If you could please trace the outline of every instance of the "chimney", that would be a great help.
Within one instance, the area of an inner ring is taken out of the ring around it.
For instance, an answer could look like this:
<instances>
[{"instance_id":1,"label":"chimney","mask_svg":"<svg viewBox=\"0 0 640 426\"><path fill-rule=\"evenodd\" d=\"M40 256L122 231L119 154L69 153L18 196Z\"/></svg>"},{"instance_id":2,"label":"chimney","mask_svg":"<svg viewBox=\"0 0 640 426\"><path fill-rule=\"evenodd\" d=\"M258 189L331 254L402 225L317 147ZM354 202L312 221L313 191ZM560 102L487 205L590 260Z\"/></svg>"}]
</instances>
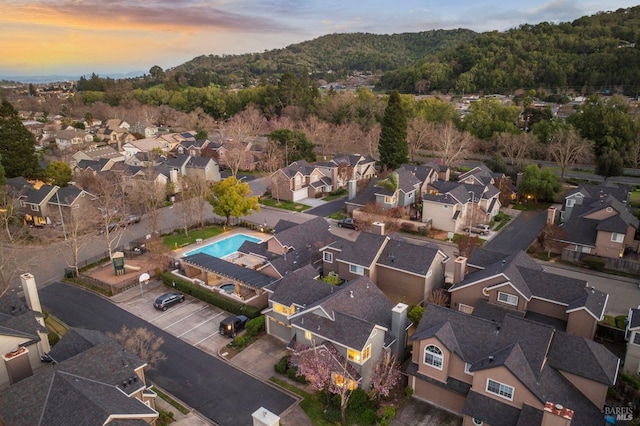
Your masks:
<instances>
[{"instance_id":1,"label":"chimney","mask_svg":"<svg viewBox=\"0 0 640 426\"><path fill-rule=\"evenodd\" d=\"M523 172L518 172L516 178L516 188L519 188L519 186L522 180L523 176Z\"/></svg>"},{"instance_id":2,"label":"chimney","mask_svg":"<svg viewBox=\"0 0 640 426\"><path fill-rule=\"evenodd\" d=\"M42 310L40 302L37 288L34 276L28 272L20 276L27 305L32 311L42 314ZM38 322L44 331L37 331L41 341L37 343L39 354L41 357L47 354L50 350L50 346L44 320L44 315L40 315L35 318Z\"/></svg>"},{"instance_id":3,"label":"chimney","mask_svg":"<svg viewBox=\"0 0 640 426\"><path fill-rule=\"evenodd\" d=\"M352 200L357 194L357 181L355 180L349 180L347 184L348 190L348 200Z\"/></svg>"},{"instance_id":4,"label":"chimney","mask_svg":"<svg viewBox=\"0 0 640 426\"><path fill-rule=\"evenodd\" d=\"M25 347L18 346L13 350L2 355L7 373L10 386L26 378L30 377L33 373L29 356L29 350Z\"/></svg>"},{"instance_id":5,"label":"chimney","mask_svg":"<svg viewBox=\"0 0 640 426\"><path fill-rule=\"evenodd\" d=\"M467 258L462 256L458 256L454 262L454 269L453 284L457 284L463 280L465 276L467 263Z\"/></svg>"},{"instance_id":6,"label":"chimney","mask_svg":"<svg viewBox=\"0 0 640 426\"><path fill-rule=\"evenodd\" d=\"M407 340L406 330L408 305L399 302L392 310L391 333L396 339L391 349L399 364L400 364L404 361L403 356Z\"/></svg>"},{"instance_id":7,"label":"chimney","mask_svg":"<svg viewBox=\"0 0 640 426\"><path fill-rule=\"evenodd\" d=\"M574 411L565 407L560 404L555 404L550 402L546 402L543 413L542 425L543 424L546 426L566 426L570 425L573 417Z\"/></svg>"},{"instance_id":8,"label":"chimney","mask_svg":"<svg viewBox=\"0 0 640 426\"><path fill-rule=\"evenodd\" d=\"M24 293L25 294L26 302L28 306L32 311L36 311L42 313L42 309L40 303L37 289L35 279L33 275L29 273L25 273L20 276Z\"/></svg>"},{"instance_id":9,"label":"chimney","mask_svg":"<svg viewBox=\"0 0 640 426\"><path fill-rule=\"evenodd\" d=\"M385 235L385 224L382 222L374 222L370 225L372 226L371 232L374 234L379 235Z\"/></svg>"},{"instance_id":10,"label":"chimney","mask_svg":"<svg viewBox=\"0 0 640 426\"><path fill-rule=\"evenodd\" d=\"M552 206L553 207L549 207L547 211L547 218L546 223L552 225L555 223L556 217L556 208Z\"/></svg>"}]
</instances>

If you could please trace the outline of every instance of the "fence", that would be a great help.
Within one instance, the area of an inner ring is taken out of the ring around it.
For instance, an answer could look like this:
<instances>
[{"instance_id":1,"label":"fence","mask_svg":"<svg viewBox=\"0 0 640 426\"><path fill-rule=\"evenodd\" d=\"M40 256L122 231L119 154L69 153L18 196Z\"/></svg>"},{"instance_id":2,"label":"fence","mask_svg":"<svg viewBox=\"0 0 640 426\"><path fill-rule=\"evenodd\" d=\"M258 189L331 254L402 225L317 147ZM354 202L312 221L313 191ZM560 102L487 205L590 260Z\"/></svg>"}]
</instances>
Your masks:
<instances>
[{"instance_id":1,"label":"fence","mask_svg":"<svg viewBox=\"0 0 640 426\"><path fill-rule=\"evenodd\" d=\"M633 274L640 275L640 263L637 259L621 258L610 258L595 256L591 254L579 252L566 248L564 248L562 252L562 260L568 262L578 264L584 264L585 257L596 258L604 264L604 268L610 270Z\"/></svg>"}]
</instances>

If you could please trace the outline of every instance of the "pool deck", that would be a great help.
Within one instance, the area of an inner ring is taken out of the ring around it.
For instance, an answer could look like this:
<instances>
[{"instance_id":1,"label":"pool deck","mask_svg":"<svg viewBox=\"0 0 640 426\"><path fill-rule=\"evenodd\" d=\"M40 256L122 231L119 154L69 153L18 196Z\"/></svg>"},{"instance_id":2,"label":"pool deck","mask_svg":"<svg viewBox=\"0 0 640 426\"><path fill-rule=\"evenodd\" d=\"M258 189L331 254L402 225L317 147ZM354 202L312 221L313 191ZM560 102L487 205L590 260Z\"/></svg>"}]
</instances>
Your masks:
<instances>
[{"instance_id":1,"label":"pool deck","mask_svg":"<svg viewBox=\"0 0 640 426\"><path fill-rule=\"evenodd\" d=\"M242 234L256 238L257 238L263 241L269 238L272 234L249 230L251 229L240 228L225 232L215 237L210 238L176 249L171 252L171 256L176 260L178 260L185 256L188 252L196 250L201 247L230 237L238 234Z\"/></svg>"}]
</instances>

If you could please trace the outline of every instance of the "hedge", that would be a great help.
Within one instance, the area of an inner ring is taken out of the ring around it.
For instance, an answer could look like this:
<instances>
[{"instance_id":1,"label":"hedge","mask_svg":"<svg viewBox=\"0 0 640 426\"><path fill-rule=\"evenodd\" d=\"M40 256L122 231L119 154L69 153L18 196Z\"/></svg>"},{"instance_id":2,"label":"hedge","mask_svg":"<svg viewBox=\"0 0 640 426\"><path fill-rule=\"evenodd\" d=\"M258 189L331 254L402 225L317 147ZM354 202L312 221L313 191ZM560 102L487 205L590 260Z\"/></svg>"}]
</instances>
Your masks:
<instances>
[{"instance_id":1,"label":"hedge","mask_svg":"<svg viewBox=\"0 0 640 426\"><path fill-rule=\"evenodd\" d=\"M168 272L162 273L162 281L166 286L179 291L183 293L194 297L205 302L218 307L226 311L236 315L244 315L250 318L254 318L260 316L261 308L244 304L231 300L224 296L205 288L187 281L183 280Z\"/></svg>"}]
</instances>

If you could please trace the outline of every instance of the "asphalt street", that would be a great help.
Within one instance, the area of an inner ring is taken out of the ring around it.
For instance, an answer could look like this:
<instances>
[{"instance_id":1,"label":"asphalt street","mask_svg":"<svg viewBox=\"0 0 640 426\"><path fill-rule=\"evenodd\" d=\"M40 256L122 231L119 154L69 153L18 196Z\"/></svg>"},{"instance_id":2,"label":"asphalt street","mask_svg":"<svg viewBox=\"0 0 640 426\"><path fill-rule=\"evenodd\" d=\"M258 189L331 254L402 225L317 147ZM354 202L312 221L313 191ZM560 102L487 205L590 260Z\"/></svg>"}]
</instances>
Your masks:
<instances>
[{"instance_id":1,"label":"asphalt street","mask_svg":"<svg viewBox=\"0 0 640 426\"><path fill-rule=\"evenodd\" d=\"M511 254L518 252L520 250L526 250L540 233L544 227L546 221L547 211L524 211L499 231L498 234L485 244L484 248L490 250L500 253Z\"/></svg>"},{"instance_id":2,"label":"asphalt street","mask_svg":"<svg viewBox=\"0 0 640 426\"><path fill-rule=\"evenodd\" d=\"M123 310L101 296L67 284L56 282L39 291L43 307L70 326L98 330L105 332L118 332L123 325L131 328L146 327L165 340L161 348L167 359L160 363L156 369L147 371L147 377L153 383L166 390L204 416L221 425L242 425L251 424L251 414L261 407L279 415L295 402L294 398L265 383L258 380L217 359L160 329Z\"/></svg>"}]
</instances>

